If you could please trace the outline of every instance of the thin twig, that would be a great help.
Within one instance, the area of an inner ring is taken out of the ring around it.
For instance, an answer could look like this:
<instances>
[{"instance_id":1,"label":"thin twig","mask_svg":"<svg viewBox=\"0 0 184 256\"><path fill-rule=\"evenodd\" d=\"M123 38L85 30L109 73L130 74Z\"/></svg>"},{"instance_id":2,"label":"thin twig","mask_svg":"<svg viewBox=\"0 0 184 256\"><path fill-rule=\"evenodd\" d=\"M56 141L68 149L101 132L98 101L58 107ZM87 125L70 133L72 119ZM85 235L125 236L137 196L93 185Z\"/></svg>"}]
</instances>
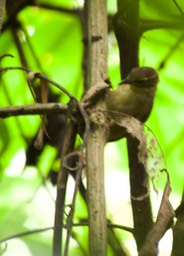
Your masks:
<instances>
[{"instance_id":1,"label":"thin twig","mask_svg":"<svg viewBox=\"0 0 184 256\"><path fill-rule=\"evenodd\" d=\"M4 242L8 241L12 239L23 237L25 236L34 234L46 231L51 230L53 229L53 225L52 227L50 227L38 229L33 230L20 233L7 237L1 240L0 239L0 244Z\"/></svg>"},{"instance_id":2,"label":"thin twig","mask_svg":"<svg viewBox=\"0 0 184 256\"><path fill-rule=\"evenodd\" d=\"M26 40L27 43L31 53L37 66L42 73L43 73L43 70L40 60L36 54L35 50L31 42L31 39L27 31L23 26L21 23L21 29L23 32L25 36Z\"/></svg>"},{"instance_id":3,"label":"thin twig","mask_svg":"<svg viewBox=\"0 0 184 256\"><path fill-rule=\"evenodd\" d=\"M80 159L79 157L79 166L76 174L75 181L75 187L72 201L71 208L71 209L68 216L67 221L67 234L65 246L64 252L64 256L66 256L68 255L69 243L70 235L71 237L73 219L75 207L75 203L77 194L79 188L80 180L83 168L83 164L81 160Z\"/></svg>"},{"instance_id":4,"label":"thin twig","mask_svg":"<svg viewBox=\"0 0 184 256\"><path fill-rule=\"evenodd\" d=\"M54 229L54 227L52 226L50 227L43 228L27 231L23 232L12 235L7 237L0 240L0 244L8 241L14 239L30 235L43 232ZM113 228L115 228L130 232L131 233L133 233L133 228L128 227L116 224L108 223L107 226ZM78 223L72 223L72 226L75 227L88 226L88 221L84 222L85 221ZM67 225L63 225L63 228L67 229Z\"/></svg>"},{"instance_id":5,"label":"thin twig","mask_svg":"<svg viewBox=\"0 0 184 256\"><path fill-rule=\"evenodd\" d=\"M19 37L18 30L19 32L18 28L20 27L16 27L15 26L11 27L11 30L15 44L18 52L22 67L23 66L28 67L27 59L25 54L24 52L23 45Z\"/></svg>"},{"instance_id":6,"label":"thin twig","mask_svg":"<svg viewBox=\"0 0 184 256\"><path fill-rule=\"evenodd\" d=\"M13 70L20 70L25 71L29 73L34 73L35 77L36 79L36 77L44 79L59 89L64 93L71 99L75 98L71 93L62 86L56 82L52 80L43 74L42 73L34 72L28 68L26 67L0 67L0 75L6 72L6 71Z\"/></svg>"},{"instance_id":7,"label":"thin twig","mask_svg":"<svg viewBox=\"0 0 184 256\"><path fill-rule=\"evenodd\" d=\"M68 127L65 137L62 154L61 157L61 164L59 174L58 173L57 190L56 202L55 211L54 230L53 243L53 256L60 256L61 254L62 248L62 233L63 223L64 213L65 199L67 183L69 173L65 168L63 165L62 161L64 157L65 156L69 153L73 151L75 141L76 133L76 128L75 123L71 122Z\"/></svg>"},{"instance_id":8,"label":"thin twig","mask_svg":"<svg viewBox=\"0 0 184 256\"><path fill-rule=\"evenodd\" d=\"M6 242L4 247L0 252L0 256L4 254L6 252L7 248L7 244Z\"/></svg>"},{"instance_id":9,"label":"thin twig","mask_svg":"<svg viewBox=\"0 0 184 256\"><path fill-rule=\"evenodd\" d=\"M66 94L70 99L74 99L72 98L76 99L71 93L62 86L49 78L43 74L39 73L38 72L38 77L41 78L42 78L48 81L48 82L56 87Z\"/></svg>"},{"instance_id":10,"label":"thin twig","mask_svg":"<svg viewBox=\"0 0 184 256\"><path fill-rule=\"evenodd\" d=\"M177 16L174 22L172 21L174 20L155 20L145 19L141 19L140 27L141 35L144 32L151 30L164 28L169 29L181 30L181 28L184 24L184 22L183 17L182 17L178 15Z\"/></svg>"},{"instance_id":11,"label":"thin twig","mask_svg":"<svg viewBox=\"0 0 184 256\"><path fill-rule=\"evenodd\" d=\"M123 230L129 232L133 234L134 233L134 229L129 227L116 224L108 223L107 222L107 226L110 228L114 228Z\"/></svg>"},{"instance_id":12,"label":"thin twig","mask_svg":"<svg viewBox=\"0 0 184 256\"><path fill-rule=\"evenodd\" d=\"M180 6L177 2L178 1L174 0L173 1L176 7L183 16L184 16L184 12Z\"/></svg>"},{"instance_id":13,"label":"thin twig","mask_svg":"<svg viewBox=\"0 0 184 256\"><path fill-rule=\"evenodd\" d=\"M173 44L175 45L172 45L165 57L160 63L158 69L159 70L163 69L166 63L176 50L178 50L179 47L182 42L183 42L184 38L184 33L182 33L175 43Z\"/></svg>"},{"instance_id":14,"label":"thin twig","mask_svg":"<svg viewBox=\"0 0 184 256\"><path fill-rule=\"evenodd\" d=\"M36 6L37 6L37 7L46 9L51 10L52 10L64 13L73 15L77 15L81 13L82 11L82 10L78 8L76 9L71 9L64 7L50 4L46 3L35 3L31 5Z\"/></svg>"},{"instance_id":15,"label":"thin twig","mask_svg":"<svg viewBox=\"0 0 184 256\"><path fill-rule=\"evenodd\" d=\"M10 54L4 54L0 56L0 63L5 57L9 57L14 58L14 56Z\"/></svg>"}]
</instances>

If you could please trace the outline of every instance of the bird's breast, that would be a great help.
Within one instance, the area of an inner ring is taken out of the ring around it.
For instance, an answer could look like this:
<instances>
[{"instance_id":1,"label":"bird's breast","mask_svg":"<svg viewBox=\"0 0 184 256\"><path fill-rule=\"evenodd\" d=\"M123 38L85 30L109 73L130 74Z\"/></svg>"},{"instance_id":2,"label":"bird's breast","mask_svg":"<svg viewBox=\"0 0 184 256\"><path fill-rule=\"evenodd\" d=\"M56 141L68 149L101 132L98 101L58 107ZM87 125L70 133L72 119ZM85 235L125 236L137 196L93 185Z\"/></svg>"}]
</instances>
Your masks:
<instances>
[{"instance_id":1,"label":"bird's breast","mask_svg":"<svg viewBox=\"0 0 184 256\"><path fill-rule=\"evenodd\" d=\"M143 122L145 122L147 119L151 111L153 104L154 97L156 88L136 88L130 85L122 85L117 88L117 89L113 91L109 91L107 95L106 102L107 111L109 111L109 115L113 117L113 111L126 114L132 116L137 119ZM112 123L110 126L110 140L115 140L118 138L125 136L125 132L123 128L121 127L115 127L118 125Z\"/></svg>"}]
</instances>

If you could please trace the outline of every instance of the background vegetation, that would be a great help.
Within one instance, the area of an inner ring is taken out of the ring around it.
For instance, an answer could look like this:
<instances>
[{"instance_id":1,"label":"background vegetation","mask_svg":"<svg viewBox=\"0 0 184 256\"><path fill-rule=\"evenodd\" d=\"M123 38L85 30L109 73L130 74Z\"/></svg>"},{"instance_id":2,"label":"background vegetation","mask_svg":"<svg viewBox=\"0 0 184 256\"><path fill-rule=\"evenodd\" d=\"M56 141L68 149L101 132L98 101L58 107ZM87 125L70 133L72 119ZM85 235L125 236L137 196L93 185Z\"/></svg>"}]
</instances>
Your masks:
<instances>
[{"instance_id":1,"label":"background vegetation","mask_svg":"<svg viewBox=\"0 0 184 256\"><path fill-rule=\"evenodd\" d=\"M164 158L165 158L171 181L172 191L170 199L174 209L178 206L182 198L183 186L183 174L184 146L183 142L184 126L183 110L184 106L183 97L183 74L184 34L183 30L184 16L184 5L182 1L167 1L167 5L163 0L150 1L142 0L140 4L140 16L142 20L148 20L152 29L144 33L141 38L139 58L141 66L150 66L160 71L160 80L153 110L147 124L156 136L165 156L160 156L160 148L157 149L161 168L165 167ZM43 1L27 1L24 7L18 10L16 17L16 22L7 23L8 19L14 16L8 8L4 18L4 24L0 39L0 55L11 54L15 58L7 57L2 59L1 66L28 66L31 70L43 72L52 79L61 84L72 94L80 100L83 90L83 75L82 71L83 51L82 33L80 13L83 3L78 0L63 0ZM53 226L54 216L54 208L55 188L47 177L51 169L56 172L59 167L59 161L57 157L57 150L53 143L46 143L38 159L26 166L26 154L39 128L40 120L39 116L20 116L0 120L0 176L1 180L0 191L0 224L1 230L0 239L23 232ZM131 209L129 194L128 169L125 139L114 143L109 143L105 150L107 215L113 222L121 225L132 226ZM0 77L0 103L1 107L21 105L35 103L26 83L26 78L24 73L20 71L10 71ZM51 255L52 237L52 229L44 232L9 240L4 255ZM109 75L111 82L115 88L120 81L119 66L119 55L117 43L112 29L111 18L116 13L116 1L108 1L109 27L109 52L108 61ZM79 227L73 229L69 255L87 255L87 228ZM134 240L131 234L121 230L117 232L117 236L130 255L136 255ZM75 216L75 222L87 218L87 211L84 203L78 195ZM158 195L153 191L152 200L155 218L159 205L159 199L164 184L161 178L156 186L160 191ZM68 98L57 89L52 87L52 91L57 101L66 103ZM71 203L71 193L74 185L71 177L67 193L67 203ZM169 246L162 248L162 255L168 255ZM7 2L14 12L12 0ZM165 238L169 237L169 243L171 246L171 235L167 234ZM5 243L1 244L1 250L5 249ZM25 52L21 56L21 49ZM56 7L51 9L51 5ZM113 254L109 251L109 255Z\"/></svg>"}]
</instances>

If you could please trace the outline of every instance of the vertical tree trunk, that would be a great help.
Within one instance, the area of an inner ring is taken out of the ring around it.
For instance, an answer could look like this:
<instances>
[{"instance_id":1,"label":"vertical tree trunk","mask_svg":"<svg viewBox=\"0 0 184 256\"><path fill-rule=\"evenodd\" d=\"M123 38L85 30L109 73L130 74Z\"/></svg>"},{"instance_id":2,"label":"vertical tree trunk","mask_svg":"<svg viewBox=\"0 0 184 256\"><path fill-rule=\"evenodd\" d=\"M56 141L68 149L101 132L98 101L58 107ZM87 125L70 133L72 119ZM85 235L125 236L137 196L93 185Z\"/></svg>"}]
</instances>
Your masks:
<instances>
[{"instance_id":1,"label":"vertical tree trunk","mask_svg":"<svg viewBox=\"0 0 184 256\"><path fill-rule=\"evenodd\" d=\"M99 108L104 109L103 99L92 109L91 122L91 129L88 135L87 142L87 194L88 204L89 226L89 240L90 256L103 256L107 255L107 230L105 202L104 181L104 147L106 140L105 118L103 114L99 114L96 110ZM87 6L88 26L88 36L87 40L88 46L88 61L87 80L88 88L95 86L99 86L106 82L104 82L107 77L107 23L106 0L90 0L86 2Z\"/></svg>"}]
</instances>

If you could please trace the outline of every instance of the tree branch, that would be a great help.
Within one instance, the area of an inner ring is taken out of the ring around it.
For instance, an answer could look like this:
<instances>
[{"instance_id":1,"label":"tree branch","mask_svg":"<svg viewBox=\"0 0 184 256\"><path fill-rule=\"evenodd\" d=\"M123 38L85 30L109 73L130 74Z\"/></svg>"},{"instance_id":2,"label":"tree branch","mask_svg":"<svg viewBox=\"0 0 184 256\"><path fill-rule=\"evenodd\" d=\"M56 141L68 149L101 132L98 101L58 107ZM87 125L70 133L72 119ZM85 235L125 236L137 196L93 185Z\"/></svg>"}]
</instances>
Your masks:
<instances>
[{"instance_id":1,"label":"tree branch","mask_svg":"<svg viewBox=\"0 0 184 256\"><path fill-rule=\"evenodd\" d=\"M127 139L128 156L129 160L130 176L131 198L132 207L134 224L134 235L138 248L141 248L149 231L152 226L153 221L152 216L149 194L148 193L148 176L144 166L139 160L139 142L132 136L128 136ZM139 16L139 0L123 0L125 1L118 0L118 11L114 18L114 27L116 36L118 43L120 54L120 70L122 79L126 77L130 73L131 69L139 65L139 42L142 31Z\"/></svg>"},{"instance_id":2,"label":"tree branch","mask_svg":"<svg viewBox=\"0 0 184 256\"><path fill-rule=\"evenodd\" d=\"M114 31L116 36L119 49L120 57L120 66L121 78L124 79L129 73L132 68L137 67L138 67L139 63L138 56L139 50L140 27L138 18L139 12L139 1L137 0L130 0L121 1L123 0L118 0L118 11L115 15L113 19Z\"/></svg>"},{"instance_id":3,"label":"tree branch","mask_svg":"<svg viewBox=\"0 0 184 256\"><path fill-rule=\"evenodd\" d=\"M76 131L76 127L73 122L71 122L68 127L65 137L61 159L60 169L58 177L57 186L57 194L56 198L55 215L54 226L53 247L53 256L61 256L62 248L62 244L63 240L62 237L63 221L64 215L65 199L67 183L69 173L66 169L63 164L63 160L65 156L69 153L73 151L73 149L75 141Z\"/></svg>"},{"instance_id":4,"label":"tree branch","mask_svg":"<svg viewBox=\"0 0 184 256\"><path fill-rule=\"evenodd\" d=\"M75 15L80 15L82 11L80 8L74 8L76 9L72 8L74 9L64 7L57 5L55 5L47 3L34 3L30 5L34 6L38 6L37 7L49 10L52 10L68 14Z\"/></svg>"},{"instance_id":5,"label":"tree branch","mask_svg":"<svg viewBox=\"0 0 184 256\"><path fill-rule=\"evenodd\" d=\"M169 29L181 30L181 27L183 27L184 23L183 17L182 17L178 15L178 16L174 18L174 22L173 19L169 20L155 20L141 19L140 27L141 33L151 30L156 29L166 28Z\"/></svg>"},{"instance_id":6,"label":"tree branch","mask_svg":"<svg viewBox=\"0 0 184 256\"><path fill-rule=\"evenodd\" d=\"M148 179L148 175L145 169L145 166L140 162L138 158L139 152L139 141L134 138L130 136L127 138L128 156L129 159L130 177L131 201L132 205L133 216L134 226L134 236L137 244L138 250L143 245L147 235L153 224L151 207L149 194Z\"/></svg>"},{"instance_id":7,"label":"tree branch","mask_svg":"<svg viewBox=\"0 0 184 256\"><path fill-rule=\"evenodd\" d=\"M49 103L45 104L38 103L29 105L16 106L6 107L0 108L0 118L5 118L13 116L26 115L32 115L49 114L53 113L67 115L68 113L68 107L66 104L58 103Z\"/></svg>"}]
</instances>

